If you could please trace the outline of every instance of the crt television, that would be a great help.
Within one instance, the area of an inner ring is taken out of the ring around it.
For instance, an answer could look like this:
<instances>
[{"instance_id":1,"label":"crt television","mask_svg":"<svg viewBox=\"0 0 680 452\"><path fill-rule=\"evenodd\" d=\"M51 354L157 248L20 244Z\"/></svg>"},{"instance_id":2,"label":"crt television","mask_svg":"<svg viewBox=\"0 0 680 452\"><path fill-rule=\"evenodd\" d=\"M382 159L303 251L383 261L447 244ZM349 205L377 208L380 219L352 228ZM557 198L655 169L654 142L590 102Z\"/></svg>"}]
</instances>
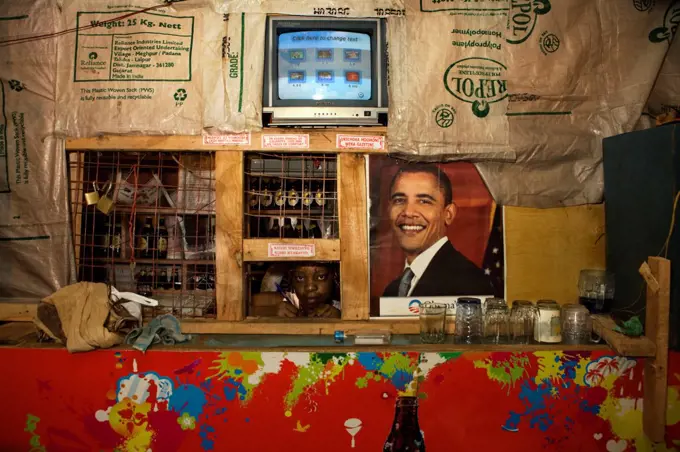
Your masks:
<instances>
[{"instance_id":1,"label":"crt television","mask_svg":"<svg viewBox=\"0 0 680 452\"><path fill-rule=\"evenodd\" d=\"M263 94L263 113L265 125L280 126L308 126L371 125L385 124L387 116L387 56L385 20L376 18L362 18L350 19L286 16L270 16L267 21Z\"/></svg>"}]
</instances>

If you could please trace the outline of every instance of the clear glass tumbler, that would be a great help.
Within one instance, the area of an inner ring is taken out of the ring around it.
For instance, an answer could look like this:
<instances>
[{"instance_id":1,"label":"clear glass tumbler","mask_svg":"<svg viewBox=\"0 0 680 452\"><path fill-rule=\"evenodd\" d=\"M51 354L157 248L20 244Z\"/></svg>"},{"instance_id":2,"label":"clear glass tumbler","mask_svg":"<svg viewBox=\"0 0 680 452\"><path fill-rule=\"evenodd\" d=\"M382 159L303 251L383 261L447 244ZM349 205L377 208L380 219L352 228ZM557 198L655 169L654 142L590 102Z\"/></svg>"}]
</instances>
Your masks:
<instances>
[{"instance_id":1,"label":"clear glass tumbler","mask_svg":"<svg viewBox=\"0 0 680 452\"><path fill-rule=\"evenodd\" d=\"M443 343L446 336L445 321L446 323L446 305L427 302L420 307L420 332L421 342L430 344Z\"/></svg>"},{"instance_id":2,"label":"clear glass tumbler","mask_svg":"<svg viewBox=\"0 0 680 452\"><path fill-rule=\"evenodd\" d=\"M456 309L455 334L456 342L460 343L469 344L481 343L483 328L483 324L481 300L477 298L472 298L462 297L457 300Z\"/></svg>"},{"instance_id":3,"label":"clear glass tumbler","mask_svg":"<svg viewBox=\"0 0 680 452\"><path fill-rule=\"evenodd\" d=\"M510 324L509 326L510 314L506 301L499 298L489 298L485 300L484 327L484 342L494 344L507 343L509 339Z\"/></svg>"},{"instance_id":4,"label":"clear glass tumbler","mask_svg":"<svg viewBox=\"0 0 680 452\"><path fill-rule=\"evenodd\" d=\"M561 326L562 324L562 343L571 345L584 344L592 342L599 342L599 338L592 338L592 323L591 314L585 306L578 304L567 304L562 307Z\"/></svg>"},{"instance_id":5,"label":"clear glass tumbler","mask_svg":"<svg viewBox=\"0 0 680 452\"><path fill-rule=\"evenodd\" d=\"M530 301L524 300L515 300L513 303L510 315L510 329L512 342L518 344L531 344L534 333L535 323L537 319L537 309Z\"/></svg>"}]
</instances>

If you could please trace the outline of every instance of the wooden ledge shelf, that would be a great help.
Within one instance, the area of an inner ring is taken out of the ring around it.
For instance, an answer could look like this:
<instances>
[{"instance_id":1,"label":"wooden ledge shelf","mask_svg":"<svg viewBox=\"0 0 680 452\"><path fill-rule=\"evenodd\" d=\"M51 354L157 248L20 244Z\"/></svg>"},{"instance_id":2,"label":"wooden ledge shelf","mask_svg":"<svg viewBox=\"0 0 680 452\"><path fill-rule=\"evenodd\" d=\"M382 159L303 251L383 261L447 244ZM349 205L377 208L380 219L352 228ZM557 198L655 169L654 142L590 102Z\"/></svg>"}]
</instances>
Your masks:
<instances>
[{"instance_id":1,"label":"wooden ledge shelf","mask_svg":"<svg viewBox=\"0 0 680 452\"><path fill-rule=\"evenodd\" d=\"M226 150L235 151L262 151L262 135L273 135L302 134L309 135L309 149L277 149L272 152L330 152L367 153L387 153L386 143L382 149L362 148L336 148L336 141L337 135L367 136L386 136L387 127L349 127L347 128L267 128L257 132L250 132L250 144L244 145L220 145L204 144L204 139L202 135L190 136L171 135L165 136L139 136L105 135L87 138L69 138L66 142L66 148L71 151L83 150L114 151L125 150L148 151L222 151Z\"/></svg>"},{"instance_id":2,"label":"wooden ledge shelf","mask_svg":"<svg viewBox=\"0 0 680 452\"><path fill-rule=\"evenodd\" d=\"M610 316L602 315L593 315L593 328L596 333L602 337L617 354L629 357L652 357L656 356L656 346L654 342L645 336L637 337L630 337L613 330L616 324Z\"/></svg>"},{"instance_id":3,"label":"wooden ledge shelf","mask_svg":"<svg viewBox=\"0 0 680 452\"><path fill-rule=\"evenodd\" d=\"M243 240L243 251L244 261L251 262L274 261L304 261L308 260L315 261L340 261L340 240L336 239L280 239L276 238L268 239L264 239L247 239ZM303 256L279 257L275 256L269 256L269 244L280 245L289 245L308 246L313 245L314 250L313 255L309 257Z\"/></svg>"}]
</instances>

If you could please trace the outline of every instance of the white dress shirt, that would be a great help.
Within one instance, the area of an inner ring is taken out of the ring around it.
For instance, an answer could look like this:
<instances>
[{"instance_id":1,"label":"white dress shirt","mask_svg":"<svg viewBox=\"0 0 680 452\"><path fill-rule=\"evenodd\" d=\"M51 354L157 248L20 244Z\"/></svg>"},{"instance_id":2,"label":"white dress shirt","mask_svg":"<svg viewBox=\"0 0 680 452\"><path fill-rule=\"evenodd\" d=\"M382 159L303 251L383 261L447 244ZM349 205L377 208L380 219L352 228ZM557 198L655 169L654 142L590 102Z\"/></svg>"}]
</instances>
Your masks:
<instances>
[{"instance_id":1,"label":"white dress shirt","mask_svg":"<svg viewBox=\"0 0 680 452\"><path fill-rule=\"evenodd\" d=\"M448 241L448 237L444 236L416 257L410 265L406 260L404 269L409 268L414 272L414 276L411 282L407 296L410 296L422 276L433 258L443 245Z\"/></svg>"}]
</instances>

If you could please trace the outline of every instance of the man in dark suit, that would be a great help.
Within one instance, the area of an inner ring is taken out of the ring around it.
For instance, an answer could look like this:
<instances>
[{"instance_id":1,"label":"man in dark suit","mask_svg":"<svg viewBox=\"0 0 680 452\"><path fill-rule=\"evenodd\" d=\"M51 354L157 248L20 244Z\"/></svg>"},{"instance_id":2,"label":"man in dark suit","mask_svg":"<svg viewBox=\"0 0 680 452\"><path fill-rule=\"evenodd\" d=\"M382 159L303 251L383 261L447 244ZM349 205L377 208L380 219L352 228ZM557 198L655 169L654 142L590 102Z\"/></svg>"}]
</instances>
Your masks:
<instances>
[{"instance_id":1,"label":"man in dark suit","mask_svg":"<svg viewBox=\"0 0 680 452\"><path fill-rule=\"evenodd\" d=\"M387 285L383 297L481 295L490 295L494 293L490 280L484 272L454 248L447 236L447 229L456 216L457 208L453 202L452 187L448 176L435 165L430 164L406 165L396 173L391 183L389 213L395 235L406 257L403 274Z\"/></svg>"}]
</instances>

